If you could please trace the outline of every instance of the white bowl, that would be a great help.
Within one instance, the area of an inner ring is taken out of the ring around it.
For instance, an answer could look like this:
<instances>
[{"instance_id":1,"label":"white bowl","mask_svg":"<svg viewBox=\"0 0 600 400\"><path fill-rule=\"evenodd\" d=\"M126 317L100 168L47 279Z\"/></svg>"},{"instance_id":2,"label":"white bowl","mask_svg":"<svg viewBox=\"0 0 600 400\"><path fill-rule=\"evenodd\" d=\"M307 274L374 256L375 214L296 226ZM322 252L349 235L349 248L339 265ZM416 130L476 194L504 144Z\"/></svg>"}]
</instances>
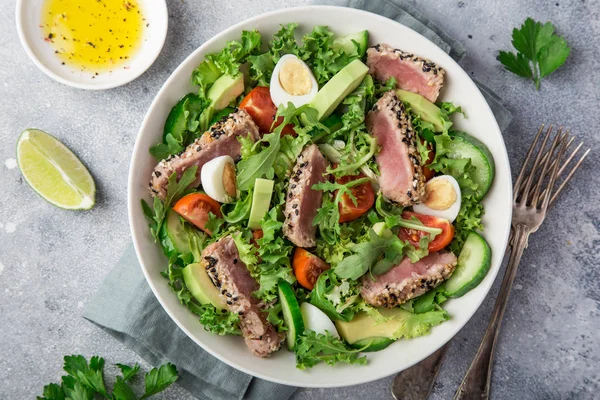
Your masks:
<instances>
[{"instance_id":1,"label":"white bowl","mask_svg":"<svg viewBox=\"0 0 600 400\"><path fill-rule=\"evenodd\" d=\"M416 32L387 18L355 9L324 6L311 6L285 9L257 16L227 29L204 44L188 57L173 73L163 86L150 107L137 137L130 168L128 201L130 225L137 254L148 282L159 301L170 316L187 335L207 351L224 362L246 373L268 380L284 384L305 387L333 387L353 385L371 381L399 372L424 359L451 339L469 320L487 295L500 267L510 230L512 189L509 163L501 132L489 107L474 83L455 61L434 44ZM243 29L257 29L267 38L278 30L281 23L298 22L302 31L309 30L315 25L329 25L337 34L347 34L366 29L370 31L370 44L382 42L431 59L446 69L446 85L442 93L442 99L453 101L467 111L468 119L457 118L456 125L485 143L493 154L496 166L495 180L484 202L487 212L484 220L486 227L484 234L492 249L492 266L487 276L479 286L461 298L448 301L445 306L452 319L434 328L431 334L411 340L399 340L381 352L368 353L369 364L365 366L340 365L333 367L321 365L306 371L296 370L294 354L284 349L269 358L261 359L251 354L240 337L221 337L205 331L195 315L182 306L159 272L165 268L167 262L158 245L153 242L140 206L140 199L150 200L148 182L156 162L148 152L148 148L161 140L162 128L170 109L182 95L195 90L190 84L190 75L208 52L220 50L227 41L239 38Z\"/></svg>"},{"instance_id":2,"label":"white bowl","mask_svg":"<svg viewBox=\"0 0 600 400\"><path fill-rule=\"evenodd\" d=\"M62 61L54 53L54 49L44 41L42 30L40 29L42 8L45 0L17 0L16 9L16 24L20 40L27 54L37 67L54 80L66 85L82 89L95 90L109 89L123 85L135 79L147 70L153 63L160 53L166 38L168 23L168 13L165 0L139 0L138 2L144 17L149 25L145 30L141 46L128 62L116 68L111 72L103 72L96 76L91 72L83 72L67 65L61 65Z\"/></svg>"}]
</instances>

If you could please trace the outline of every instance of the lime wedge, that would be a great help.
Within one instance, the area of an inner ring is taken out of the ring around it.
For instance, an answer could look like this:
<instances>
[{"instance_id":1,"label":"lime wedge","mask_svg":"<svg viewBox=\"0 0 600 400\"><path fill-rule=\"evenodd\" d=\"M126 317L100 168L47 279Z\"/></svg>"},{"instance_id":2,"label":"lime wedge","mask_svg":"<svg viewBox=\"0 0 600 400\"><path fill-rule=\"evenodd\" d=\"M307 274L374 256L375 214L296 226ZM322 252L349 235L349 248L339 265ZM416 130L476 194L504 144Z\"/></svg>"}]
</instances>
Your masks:
<instances>
[{"instance_id":1,"label":"lime wedge","mask_svg":"<svg viewBox=\"0 0 600 400\"><path fill-rule=\"evenodd\" d=\"M64 209L85 210L92 208L95 203L95 184L92 177L87 169L74 153L56 138L43 131L34 129L26 129L20 136L17 143L17 159L19 167L27 183L43 198L52 204Z\"/></svg>"}]
</instances>

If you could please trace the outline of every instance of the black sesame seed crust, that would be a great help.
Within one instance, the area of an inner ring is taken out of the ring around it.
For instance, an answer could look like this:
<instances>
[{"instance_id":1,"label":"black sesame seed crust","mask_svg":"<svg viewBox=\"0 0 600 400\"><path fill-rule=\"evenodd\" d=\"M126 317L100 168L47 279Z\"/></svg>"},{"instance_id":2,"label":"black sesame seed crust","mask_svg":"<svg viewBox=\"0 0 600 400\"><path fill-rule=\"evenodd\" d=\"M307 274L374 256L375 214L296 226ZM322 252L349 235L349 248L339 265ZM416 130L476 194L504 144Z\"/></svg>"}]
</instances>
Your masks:
<instances>
[{"instance_id":1,"label":"black sesame seed crust","mask_svg":"<svg viewBox=\"0 0 600 400\"><path fill-rule=\"evenodd\" d=\"M377 60L381 58L395 59L399 62L405 62L413 64L418 70L422 71L424 77L427 81L427 86L436 88L435 98L427 98L434 103L440 91L443 87L444 81L445 70L433 62L429 60L399 49L395 49L385 44L377 44L369 49L367 53L367 64L370 68L369 73L373 75L380 80L387 80L389 71L384 71L383 68L377 66ZM412 88L404 88L402 82L398 82L398 87L415 92Z\"/></svg>"},{"instance_id":2,"label":"black sesame seed crust","mask_svg":"<svg viewBox=\"0 0 600 400\"><path fill-rule=\"evenodd\" d=\"M377 118L385 118L390 120L390 125L396 128L393 132L387 134L393 134L398 136L405 147L408 159L412 165L412 175L407 177L410 182L403 193L398 193L396 188L387 188L384 185L380 176L380 186L383 193L386 198L402 206L409 206L420 202L425 193L425 179L422 168L420 155L418 151L416 142L417 138L403 103L397 96L394 91L388 91L376 104L376 110L368 112L367 121L367 125L371 134L374 134L373 127ZM376 159L383 175L385 172L394 173L395 171L386 171L382 164L379 154Z\"/></svg>"},{"instance_id":3,"label":"black sesame seed crust","mask_svg":"<svg viewBox=\"0 0 600 400\"><path fill-rule=\"evenodd\" d=\"M373 282L370 277L363 278L361 289L361 297L368 303L377 307L393 308L425 293L431 289L436 287L446 279L450 277L456 266L457 262L455 256L451 257L447 254L443 256L450 258L453 262L445 263L434 263L429 266L425 274L419 275L415 273L399 282L393 281L383 285L378 285L377 281ZM408 268L411 266L404 265L409 261L405 259L402 264L393 268ZM376 279L388 279L385 274Z\"/></svg>"},{"instance_id":4,"label":"black sesame seed crust","mask_svg":"<svg viewBox=\"0 0 600 400\"><path fill-rule=\"evenodd\" d=\"M231 236L226 236L205 248L202 254L202 262L213 284L220 289L219 295L225 302L229 311L240 315L240 327L246 343L250 350L257 356L265 357L278 350L283 337L278 334L272 324L267 321L266 316L259 301L251 294L259 288L258 283L253 279L244 263L240 260L236 245Z\"/></svg>"},{"instance_id":5,"label":"black sesame seed crust","mask_svg":"<svg viewBox=\"0 0 600 400\"><path fill-rule=\"evenodd\" d=\"M237 110L233 113L222 118L200 137L198 138L179 154L175 156L170 156L159 163L154 169L150 183L150 193L164 200L166 193L166 186L169 176L176 172L179 179L184 170L193 166L198 166L198 176L203 165L208 161L218 156L227 155L239 162L241 146L237 139L238 136L245 136L257 141L260 137L258 128L251 118L244 110ZM191 186L196 188L200 183L198 178Z\"/></svg>"}]
</instances>

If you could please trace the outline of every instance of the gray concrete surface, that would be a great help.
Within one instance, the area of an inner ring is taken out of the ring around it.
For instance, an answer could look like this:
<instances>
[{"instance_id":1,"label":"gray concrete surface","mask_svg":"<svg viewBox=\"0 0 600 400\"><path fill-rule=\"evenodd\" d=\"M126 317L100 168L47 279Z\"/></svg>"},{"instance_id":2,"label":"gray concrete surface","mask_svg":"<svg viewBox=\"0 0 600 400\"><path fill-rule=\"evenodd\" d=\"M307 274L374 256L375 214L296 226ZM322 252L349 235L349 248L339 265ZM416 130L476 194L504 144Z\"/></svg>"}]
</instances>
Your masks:
<instances>
[{"instance_id":1,"label":"gray concrete surface","mask_svg":"<svg viewBox=\"0 0 600 400\"><path fill-rule=\"evenodd\" d=\"M63 354L104 355L110 363L140 361L136 355L80 317L82 309L130 241L126 207L126 180L130 153L144 113L165 79L192 50L221 30L252 15L297 4L287 0L229 1L169 1L170 25L166 46L155 64L141 78L121 88L100 92L81 91L55 83L37 70L20 46L14 24L14 1L0 1L0 249L0 399L34 398L46 383L58 379ZM465 43L469 52L462 65L470 74L503 96L515 118L505 137L513 170L520 166L531 137L541 122L563 124L595 150L530 244L519 271L498 346L492 390L494 399L598 399L600 360L599 340L600 322L600 237L598 160L600 117L600 20L598 0L507 1L428 1L414 4L430 18ZM24 183L13 163L15 142L20 132L27 127L40 127L60 137L90 167L98 186L98 204L92 211L79 213L60 210L44 202ZM510 48L510 31L529 16L542 21L553 21L574 50L566 65L542 83L542 89L536 93L532 84L504 71L495 59L497 50ZM469 324L456 336L435 387L432 399L450 399L475 353L490 314L498 283ZM389 399L391 377L368 384L333 390L299 390L293 399ZM188 392L176 386L160 398L192 399Z\"/></svg>"}]
</instances>

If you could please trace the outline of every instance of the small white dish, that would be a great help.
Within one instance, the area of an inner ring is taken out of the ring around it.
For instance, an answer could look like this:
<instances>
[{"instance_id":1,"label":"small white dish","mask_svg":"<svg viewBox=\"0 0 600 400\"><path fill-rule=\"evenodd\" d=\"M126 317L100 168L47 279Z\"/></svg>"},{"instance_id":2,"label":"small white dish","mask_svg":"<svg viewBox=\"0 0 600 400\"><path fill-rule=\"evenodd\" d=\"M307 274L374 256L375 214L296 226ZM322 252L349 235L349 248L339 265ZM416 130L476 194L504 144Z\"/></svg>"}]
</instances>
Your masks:
<instances>
[{"instance_id":1,"label":"small white dish","mask_svg":"<svg viewBox=\"0 0 600 400\"><path fill-rule=\"evenodd\" d=\"M54 49L44 41L43 32L41 28L41 14L45 0L17 0L16 9L16 24L20 40L27 54L37 67L51 78L63 84L81 89L94 90L109 89L123 85L135 79L145 72L153 63L160 53L166 39L168 23L168 12L165 0L139 0L139 5L148 26L145 30L140 47L128 62L109 72L103 72L96 75L92 72L83 72L74 67L67 65L62 65L62 61L54 53Z\"/></svg>"}]
</instances>

